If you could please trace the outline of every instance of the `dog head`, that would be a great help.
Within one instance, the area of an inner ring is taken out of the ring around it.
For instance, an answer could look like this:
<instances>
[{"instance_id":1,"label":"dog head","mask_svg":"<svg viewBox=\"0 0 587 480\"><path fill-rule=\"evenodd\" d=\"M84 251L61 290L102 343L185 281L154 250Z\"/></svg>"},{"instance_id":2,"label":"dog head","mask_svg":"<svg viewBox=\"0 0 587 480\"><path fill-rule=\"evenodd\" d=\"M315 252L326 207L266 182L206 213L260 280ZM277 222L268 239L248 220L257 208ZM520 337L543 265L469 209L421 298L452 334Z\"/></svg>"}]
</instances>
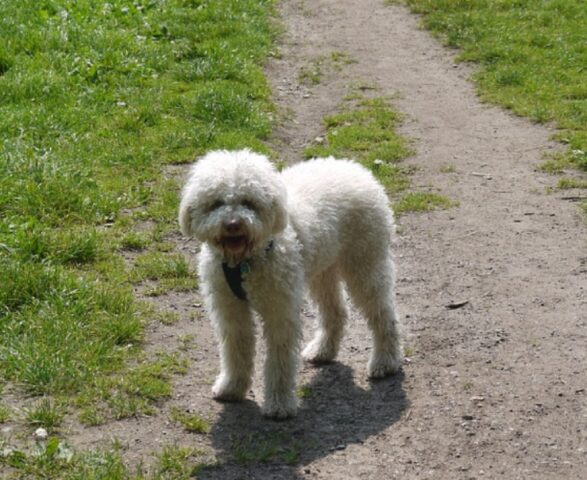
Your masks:
<instances>
[{"instance_id":1,"label":"dog head","mask_svg":"<svg viewBox=\"0 0 587 480\"><path fill-rule=\"evenodd\" d=\"M192 236L220 251L225 261L231 264L237 264L254 251L266 247L271 237L284 229L287 224L286 199L286 190L276 170L266 157L247 150L239 151L213 151L204 156L193 166L183 191L179 213L179 220L183 235Z\"/></svg>"}]
</instances>

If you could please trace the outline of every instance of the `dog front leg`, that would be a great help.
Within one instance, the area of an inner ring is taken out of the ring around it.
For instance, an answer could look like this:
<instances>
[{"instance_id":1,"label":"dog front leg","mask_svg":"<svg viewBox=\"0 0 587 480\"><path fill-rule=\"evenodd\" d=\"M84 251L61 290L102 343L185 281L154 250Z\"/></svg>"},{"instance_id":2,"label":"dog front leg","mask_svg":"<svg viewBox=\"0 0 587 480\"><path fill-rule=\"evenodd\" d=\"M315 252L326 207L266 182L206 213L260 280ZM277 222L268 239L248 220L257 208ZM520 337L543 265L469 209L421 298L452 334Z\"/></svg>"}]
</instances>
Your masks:
<instances>
[{"instance_id":1,"label":"dog front leg","mask_svg":"<svg viewBox=\"0 0 587 480\"><path fill-rule=\"evenodd\" d=\"M264 415L271 418L282 419L294 416L297 412L296 378L301 337L299 314L296 310L296 314L285 318L263 318L264 333L267 343L267 355L265 365L265 400L263 410Z\"/></svg>"},{"instance_id":2,"label":"dog front leg","mask_svg":"<svg viewBox=\"0 0 587 480\"><path fill-rule=\"evenodd\" d=\"M226 401L240 401L244 399L251 385L254 365L255 342L254 325L251 312L247 304L236 299L228 301L220 302L215 305L212 316L219 344L221 363L221 371L217 378L212 390L215 399Z\"/></svg>"}]
</instances>

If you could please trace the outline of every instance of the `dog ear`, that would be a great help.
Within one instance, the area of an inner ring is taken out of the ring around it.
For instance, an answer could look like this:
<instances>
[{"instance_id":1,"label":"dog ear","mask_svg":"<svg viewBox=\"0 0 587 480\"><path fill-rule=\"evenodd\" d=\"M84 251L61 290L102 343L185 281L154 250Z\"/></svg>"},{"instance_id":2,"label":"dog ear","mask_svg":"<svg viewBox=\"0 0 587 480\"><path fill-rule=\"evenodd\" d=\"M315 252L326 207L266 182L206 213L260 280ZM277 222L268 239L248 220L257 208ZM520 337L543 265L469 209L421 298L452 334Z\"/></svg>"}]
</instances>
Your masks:
<instances>
[{"instance_id":1,"label":"dog ear","mask_svg":"<svg viewBox=\"0 0 587 480\"><path fill-rule=\"evenodd\" d=\"M192 227L191 206L186 202L182 201L180 205L179 214L179 222L182 234L185 236L191 236L192 232Z\"/></svg>"},{"instance_id":2,"label":"dog ear","mask_svg":"<svg viewBox=\"0 0 587 480\"><path fill-rule=\"evenodd\" d=\"M274 222L272 232L274 235L282 231L286 228L288 221L288 215L286 207L286 198L285 193L283 195L274 201L273 212L274 210Z\"/></svg>"}]
</instances>

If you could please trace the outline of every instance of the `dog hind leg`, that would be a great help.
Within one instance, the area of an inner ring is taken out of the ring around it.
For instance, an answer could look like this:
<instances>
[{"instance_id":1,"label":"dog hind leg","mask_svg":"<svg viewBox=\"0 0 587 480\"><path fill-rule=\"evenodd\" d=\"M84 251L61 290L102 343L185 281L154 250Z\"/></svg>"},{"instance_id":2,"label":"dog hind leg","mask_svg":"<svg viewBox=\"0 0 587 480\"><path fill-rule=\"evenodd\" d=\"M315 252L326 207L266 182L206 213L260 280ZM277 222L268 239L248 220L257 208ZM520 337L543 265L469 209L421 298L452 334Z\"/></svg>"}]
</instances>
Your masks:
<instances>
[{"instance_id":1,"label":"dog hind leg","mask_svg":"<svg viewBox=\"0 0 587 480\"><path fill-rule=\"evenodd\" d=\"M344 275L349 293L355 304L363 313L368 320L368 324L373 336L373 349L368 366L368 373L370 378L381 378L396 373L401 369L403 362L403 353L400 339L399 322L394 301L394 265L389 253L373 258L372 262L367 259L362 259L358 262L354 262L354 271L347 270L348 273ZM356 275L359 269L360 274Z\"/></svg>"},{"instance_id":2,"label":"dog hind leg","mask_svg":"<svg viewBox=\"0 0 587 480\"><path fill-rule=\"evenodd\" d=\"M301 354L305 360L314 363L322 363L334 361L338 352L348 314L342 292L341 278L334 267L318 275L311 281L310 290L312 296L319 309L319 319L314 337Z\"/></svg>"}]
</instances>

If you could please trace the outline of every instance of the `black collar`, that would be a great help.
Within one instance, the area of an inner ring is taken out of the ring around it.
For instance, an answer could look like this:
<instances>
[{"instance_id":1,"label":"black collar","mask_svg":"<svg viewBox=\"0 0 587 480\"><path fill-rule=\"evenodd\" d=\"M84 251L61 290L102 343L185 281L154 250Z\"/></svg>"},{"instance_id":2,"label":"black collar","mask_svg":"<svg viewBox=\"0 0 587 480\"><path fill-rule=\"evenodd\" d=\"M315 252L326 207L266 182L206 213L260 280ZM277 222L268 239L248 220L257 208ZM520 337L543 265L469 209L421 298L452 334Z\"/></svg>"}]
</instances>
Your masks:
<instances>
[{"instance_id":1,"label":"black collar","mask_svg":"<svg viewBox=\"0 0 587 480\"><path fill-rule=\"evenodd\" d=\"M245 280L251 269L250 261L246 259L233 267L229 266L226 262L221 263L225 278L230 288L236 297L244 301L247 301L247 296L243 286L243 281ZM274 243L272 239L265 249L265 253L269 252L273 249Z\"/></svg>"}]
</instances>

